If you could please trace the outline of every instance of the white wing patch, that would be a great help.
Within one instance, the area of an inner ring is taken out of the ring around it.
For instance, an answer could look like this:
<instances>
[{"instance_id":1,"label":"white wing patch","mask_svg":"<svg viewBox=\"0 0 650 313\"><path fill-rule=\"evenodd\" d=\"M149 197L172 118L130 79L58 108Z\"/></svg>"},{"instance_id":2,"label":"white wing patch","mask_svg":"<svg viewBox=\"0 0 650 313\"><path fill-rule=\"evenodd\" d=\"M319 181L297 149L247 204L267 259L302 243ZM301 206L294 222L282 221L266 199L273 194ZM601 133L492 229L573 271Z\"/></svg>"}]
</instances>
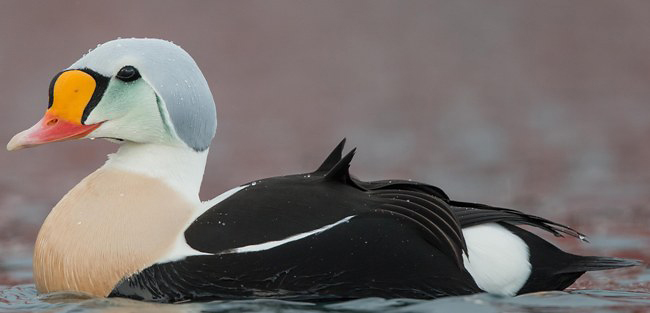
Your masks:
<instances>
[{"instance_id":1,"label":"white wing patch","mask_svg":"<svg viewBox=\"0 0 650 313\"><path fill-rule=\"evenodd\" d=\"M464 265L479 287L489 293L511 296L515 295L524 285L530 276L531 268L529 257L529 249L526 243L519 237L498 224L491 223L464 228L463 233L467 244L469 256L463 255Z\"/></svg>"},{"instance_id":2,"label":"white wing patch","mask_svg":"<svg viewBox=\"0 0 650 313\"><path fill-rule=\"evenodd\" d=\"M192 222L208 210L224 200L228 198L234 194L250 186L249 184L233 188L229 190L210 200L206 201L202 203L202 208L196 212Z\"/></svg>"},{"instance_id":3,"label":"white wing patch","mask_svg":"<svg viewBox=\"0 0 650 313\"><path fill-rule=\"evenodd\" d=\"M184 230L176 239L172 247L168 253L162 258L155 263L159 264L181 260L189 256L204 255L210 255L210 253L201 252L195 249L188 245L184 235Z\"/></svg>"},{"instance_id":4,"label":"white wing patch","mask_svg":"<svg viewBox=\"0 0 650 313\"><path fill-rule=\"evenodd\" d=\"M156 262L158 264L176 261L183 259L189 256L202 255L212 255L209 253L205 253L192 248L187 242L184 234L188 227L199 217L212 207L241 190L249 186L249 185L236 187L225 192L211 200L202 203L200 207L195 210L192 217L189 222L182 231L178 234L172 247L168 253L162 258Z\"/></svg>"},{"instance_id":5,"label":"white wing patch","mask_svg":"<svg viewBox=\"0 0 650 313\"><path fill-rule=\"evenodd\" d=\"M332 228L340 224L347 222L355 216L349 216L345 218L332 224L327 225L315 230L310 231L291 236L281 240L265 242L266 243L255 244L227 250L219 253L220 254L240 253L244 253L262 251L274 248L285 244L291 242L299 240L307 237L313 235L323 232Z\"/></svg>"}]
</instances>

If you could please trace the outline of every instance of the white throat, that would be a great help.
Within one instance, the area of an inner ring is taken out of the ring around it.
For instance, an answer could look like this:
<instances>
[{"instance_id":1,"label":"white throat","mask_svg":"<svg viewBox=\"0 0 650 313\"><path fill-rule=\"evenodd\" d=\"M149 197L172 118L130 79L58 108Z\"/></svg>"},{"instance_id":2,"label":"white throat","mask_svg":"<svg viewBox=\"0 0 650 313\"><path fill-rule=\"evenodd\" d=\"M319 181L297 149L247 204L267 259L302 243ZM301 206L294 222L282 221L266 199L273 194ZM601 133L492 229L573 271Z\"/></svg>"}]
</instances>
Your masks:
<instances>
[{"instance_id":1,"label":"white throat","mask_svg":"<svg viewBox=\"0 0 650 313\"><path fill-rule=\"evenodd\" d=\"M209 149L199 152L193 150L187 147L179 147L157 144L152 144L130 143L128 142L121 145L119 149L116 153L108 155L108 159L103 168L116 168L145 175L151 177L159 179L184 196L190 201L195 202L200 202L199 195L200 188L205 169L208 152Z\"/></svg>"}]
</instances>

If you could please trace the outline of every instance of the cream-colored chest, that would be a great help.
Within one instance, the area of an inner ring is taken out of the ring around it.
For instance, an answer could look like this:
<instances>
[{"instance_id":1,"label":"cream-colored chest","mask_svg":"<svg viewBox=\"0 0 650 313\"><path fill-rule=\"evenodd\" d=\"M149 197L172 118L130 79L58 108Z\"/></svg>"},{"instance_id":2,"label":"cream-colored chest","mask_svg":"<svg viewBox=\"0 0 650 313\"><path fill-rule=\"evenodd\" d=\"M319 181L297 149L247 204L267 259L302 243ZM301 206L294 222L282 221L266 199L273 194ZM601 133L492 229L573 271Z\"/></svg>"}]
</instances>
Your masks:
<instances>
[{"instance_id":1,"label":"cream-colored chest","mask_svg":"<svg viewBox=\"0 0 650 313\"><path fill-rule=\"evenodd\" d=\"M115 169L99 169L81 182L66 195L54 208L46 219L38 235L35 247L34 260L34 278L39 292L67 291L85 292L97 296L107 296L116 284L123 278L149 266L171 249L177 236L181 233L191 217L194 205L159 180L142 175Z\"/></svg>"}]
</instances>

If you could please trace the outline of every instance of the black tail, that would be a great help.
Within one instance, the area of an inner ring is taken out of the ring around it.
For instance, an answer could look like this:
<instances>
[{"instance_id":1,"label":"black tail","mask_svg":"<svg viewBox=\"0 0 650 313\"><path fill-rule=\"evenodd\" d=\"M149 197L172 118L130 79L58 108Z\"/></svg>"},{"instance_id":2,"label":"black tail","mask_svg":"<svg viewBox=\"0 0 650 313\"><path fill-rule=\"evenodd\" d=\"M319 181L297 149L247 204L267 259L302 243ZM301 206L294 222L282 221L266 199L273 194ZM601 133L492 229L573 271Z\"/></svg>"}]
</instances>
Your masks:
<instances>
[{"instance_id":1,"label":"black tail","mask_svg":"<svg viewBox=\"0 0 650 313\"><path fill-rule=\"evenodd\" d=\"M641 265L643 263L638 260L627 259L611 257L589 256L582 256L572 261L572 262L567 266L558 271L557 274L574 273L578 273L590 271L607 270Z\"/></svg>"},{"instance_id":2,"label":"black tail","mask_svg":"<svg viewBox=\"0 0 650 313\"><path fill-rule=\"evenodd\" d=\"M562 290L568 287L587 271L606 270L640 265L641 261L610 257L586 256L580 256L565 252L561 250L545 240L532 233L513 225L504 224L501 225L506 228L521 238L528 245L530 254L531 272L529 278L522 288L517 293L521 294L540 291L557 290Z\"/></svg>"}]
</instances>

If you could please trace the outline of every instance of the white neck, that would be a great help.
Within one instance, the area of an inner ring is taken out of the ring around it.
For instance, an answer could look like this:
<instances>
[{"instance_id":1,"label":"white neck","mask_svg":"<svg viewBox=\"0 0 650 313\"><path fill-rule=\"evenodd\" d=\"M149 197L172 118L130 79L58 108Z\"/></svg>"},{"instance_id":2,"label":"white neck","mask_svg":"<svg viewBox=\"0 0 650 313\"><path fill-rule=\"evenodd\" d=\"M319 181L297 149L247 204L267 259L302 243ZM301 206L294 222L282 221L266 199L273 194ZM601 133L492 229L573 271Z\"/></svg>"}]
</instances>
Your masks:
<instances>
[{"instance_id":1,"label":"white neck","mask_svg":"<svg viewBox=\"0 0 650 313\"><path fill-rule=\"evenodd\" d=\"M195 202L200 202L199 196L199 192L206 164L207 157L209 148L199 153L187 147L179 147L157 144L123 143L116 153L107 155L109 158L103 168L116 168L133 172L156 178L166 183L172 188L180 193L189 200Z\"/></svg>"}]
</instances>

